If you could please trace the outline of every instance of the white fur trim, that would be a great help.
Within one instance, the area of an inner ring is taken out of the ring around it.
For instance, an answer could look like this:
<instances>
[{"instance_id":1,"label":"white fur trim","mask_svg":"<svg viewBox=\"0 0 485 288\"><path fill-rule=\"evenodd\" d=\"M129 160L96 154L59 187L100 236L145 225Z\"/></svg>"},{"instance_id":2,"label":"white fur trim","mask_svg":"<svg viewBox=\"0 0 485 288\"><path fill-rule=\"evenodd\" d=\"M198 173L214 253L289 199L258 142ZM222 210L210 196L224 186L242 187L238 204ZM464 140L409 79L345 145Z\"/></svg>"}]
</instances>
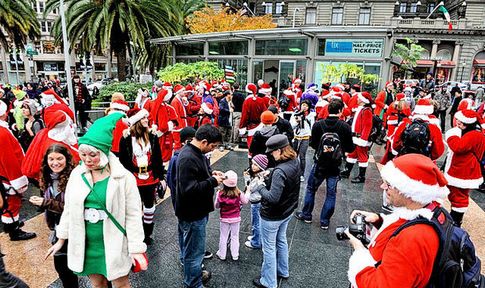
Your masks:
<instances>
[{"instance_id":1,"label":"white fur trim","mask_svg":"<svg viewBox=\"0 0 485 288\"><path fill-rule=\"evenodd\" d=\"M465 213L468 209L468 207L451 207L451 210L454 211L461 213Z\"/></svg>"},{"instance_id":2,"label":"white fur trim","mask_svg":"<svg viewBox=\"0 0 485 288\"><path fill-rule=\"evenodd\" d=\"M177 95L181 94L185 92L185 88L182 88L180 89L173 94Z\"/></svg>"},{"instance_id":3,"label":"white fur trim","mask_svg":"<svg viewBox=\"0 0 485 288\"><path fill-rule=\"evenodd\" d=\"M433 113L434 109L435 108L431 105L416 105L413 111L413 113L418 114L422 114L429 115Z\"/></svg>"},{"instance_id":4,"label":"white fur trim","mask_svg":"<svg viewBox=\"0 0 485 288\"><path fill-rule=\"evenodd\" d=\"M358 166L363 168L367 168L369 163L367 162L360 162L359 161Z\"/></svg>"},{"instance_id":5,"label":"white fur trim","mask_svg":"<svg viewBox=\"0 0 485 288\"><path fill-rule=\"evenodd\" d=\"M136 115L131 116L128 120L130 125L132 125L136 124L136 123L144 118L149 116L149 112L147 110L143 109L142 109L135 114Z\"/></svg>"},{"instance_id":6,"label":"white fur trim","mask_svg":"<svg viewBox=\"0 0 485 288\"><path fill-rule=\"evenodd\" d=\"M369 267L374 267L377 262L373 258L369 251L369 250L361 248L354 251L349 260L348 278L352 285L352 287L358 287L356 283L356 277L364 268Z\"/></svg>"},{"instance_id":7,"label":"white fur trim","mask_svg":"<svg viewBox=\"0 0 485 288\"><path fill-rule=\"evenodd\" d=\"M369 100L360 93L357 93L358 98L363 102L367 104L371 103L370 102Z\"/></svg>"},{"instance_id":8,"label":"white fur trim","mask_svg":"<svg viewBox=\"0 0 485 288\"><path fill-rule=\"evenodd\" d=\"M457 127L456 127L449 129L445 134L445 139L447 142L450 137L455 136L461 137L462 133L462 130Z\"/></svg>"},{"instance_id":9,"label":"white fur trim","mask_svg":"<svg viewBox=\"0 0 485 288\"><path fill-rule=\"evenodd\" d=\"M7 216L2 216L1 219L2 223L9 224L13 223L17 221L19 221L19 215L13 217Z\"/></svg>"},{"instance_id":10,"label":"white fur trim","mask_svg":"<svg viewBox=\"0 0 485 288\"><path fill-rule=\"evenodd\" d=\"M128 105L126 105L118 103L110 103L110 108L114 109L118 109L126 112L130 109Z\"/></svg>"},{"instance_id":11,"label":"white fur trim","mask_svg":"<svg viewBox=\"0 0 485 288\"><path fill-rule=\"evenodd\" d=\"M272 88L266 88L268 89L261 88L257 91L262 94L267 94L272 92Z\"/></svg>"},{"instance_id":12,"label":"white fur trim","mask_svg":"<svg viewBox=\"0 0 485 288\"><path fill-rule=\"evenodd\" d=\"M284 90L283 94L289 96L295 95L296 94L292 91L287 89L285 90Z\"/></svg>"},{"instance_id":13,"label":"white fur trim","mask_svg":"<svg viewBox=\"0 0 485 288\"><path fill-rule=\"evenodd\" d=\"M412 199L414 201L418 202L422 204L428 204L439 199L444 199L449 193L449 189L445 186L442 187L438 184L432 185L426 184L421 181L411 178L396 167L392 161L390 161L385 165L381 171L381 177L391 185L397 188L401 194Z\"/></svg>"},{"instance_id":14,"label":"white fur trim","mask_svg":"<svg viewBox=\"0 0 485 288\"><path fill-rule=\"evenodd\" d=\"M11 185L14 189L18 190L23 187L29 184L28 179L26 176L22 176L16 179L10 180L9 181Z\"/></svg>"},{"instance_id":15,"label":"white fur trim","mask_svg":"<svg viewBox=\"0 0 485 288\"><path fill-rule=\"evenodd\" d=\"M346 162L353 164L357 163L357 159L347 157L346 160Z\"/></svg>"},{"instance_id":16,"label":"white fur trim","mask_svg":"<svg viewBox=\"0 0 485 288\"><path fill-rule=\"evenodd\" d=\"M482 177L475 179L462 179L454 177L448 174L447 170L444 174L445 177L448 182L448 185L464 189L475 189L479 187L483 182L483 177Z\"/></svg>"},{"instance_id":17,"label":"white fur trim","mask_svg":"<svg viewBox=\"0 0 485 288\"><path fill-rule=\"evenodd\" d=\"M213 109L210 109L205 102L203 103L202 103L201 107L203 111L207 114L211 114L213 113Z\"/></svg>"},{"instance_id":18,"label":"white fur trim","mask_svg":"<svg viewBox=\"0 0 485 288\"><path fill-rule=\"evenodd\" d=\"M364 147L370 146L370 143L368 141L358 137L352 137L353 143L359 146Z\"/></svg>"},{"instance_id":19,"label":"white fur trim","mask_svg":"<svg viewBox=\"0 0 485 288\"><path fill-rule=\"evenodd\" d=\"M261 122L259 125L252 129L248 129L248 136L252 136L263 127L263 125Z\"/></svg>"},{"instance_id":20,"label":"white fur trim","mask_svg":"<svg viewBox=\"0 0 485 288\"><path fill-rule=\"evenodd\" d=\"M246 134L247 130L246 128L240 128L239 131L239 135L242 136Z\"/></svg>"},{"instance_id":21,"label":"white fur trim","mask_svg":"<svg viewBox=\"0 0 485 288\"><path fill-rule=\"evenodd\" d=\"M387 125L397 125L399 123L398 120L388 120L387 123Z\"/></svg>"},{"instance_id":22,"label":"white fur trim","mask_svg":"<svg viewBox=\"0 0 485 288\"><path fill-rule=\"evenodd\" d=\"M0 116L6 115L4 114L7 112L8 108L6 104L2 101L0 101Z\"/></svg>"},{"instance_id":23,"label":"white fur trim","mask_svg":"<svg viewBox=\"0 0 485 288\"><path fill-rule=\"evenodd\" d=\"M454 116L456 119L463 123L468 124L472 124L476 122L477 120L477 118L476 117L470 118L466 117L462 112L463 111L458 111Z\"/></svg>"}]
</instances>

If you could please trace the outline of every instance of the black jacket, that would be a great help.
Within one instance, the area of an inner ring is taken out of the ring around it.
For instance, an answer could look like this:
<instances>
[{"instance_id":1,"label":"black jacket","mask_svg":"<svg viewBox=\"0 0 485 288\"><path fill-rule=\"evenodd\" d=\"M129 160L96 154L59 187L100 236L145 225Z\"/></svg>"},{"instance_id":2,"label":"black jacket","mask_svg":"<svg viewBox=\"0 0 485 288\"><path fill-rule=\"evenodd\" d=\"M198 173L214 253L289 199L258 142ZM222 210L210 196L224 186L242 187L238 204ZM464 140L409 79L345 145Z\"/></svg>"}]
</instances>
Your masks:
<instances>
[{"instance_id":1,"label":"black jacket","mask_svg":"<svg viewBox=\"0 0 485 288\"><path fill-rule=\"evenodd\" d=\"M294 132L289 121L283 118L279 117L276 123L274 124L273 125L277 127L280 133L288 137L289 143L291 143L294 137Z\"/></svg>"},{"instance_id":2,"label":"black jacket","mask_svg":"<svg viewBox=\"0 0 485 288\"><path fill-rule=\"evenodd\" d=\"M246 95L242 92L238 90L237 90L233 92L233 97L232 101L234 106L234 112L242 112L242 109L243 103L246 97Z\"/></svg>"},{"instance_id":3,"label":"black jacket","mask_svg":"<svg viewBox=\"0 0 485 288\"><path fill-rule=\"evenodd\" d=\"M262 196L260 213L262 218L268 221L278 221L283 220L290 216L297 207L298 203L300 186L300 179L301 173L299 161L296 159L277 163L277 165L272 172L266 185L259 185L256 189Z\"/></svg>"},{"instance_id":4,"label":"black jacket","mask_svg":"<svg viewBox=\"0 0 485 288\"><path fill-rule=\"evenodd\" d=\"M275 135L280 134L280 133L277 127L273 126L266 127L266 126L261 128L261 130L257 131L254 135L249 148L249 151L253 157L254 156L260 154L265 154L266 150L266 142L271 136Z\"/></svg>"},{"instance_id":5,"label":"black jacket","mask_svg":"<svg viewBox=\"0 0 485 288\"><path fill-rule=\"evenodd\" d=\"M343 153L349 153L355 150L355 146L352 140L352 134L350 125L347 123L338 119L337 117L330 117L326 119L317 121L313 126L310 143L309 145L316 150L319 148L320 140L324 133L329 132L333 132L339 134L340 143ZM325 163L329 165L319 165L318 168L319 176L324 178L334 176L338 176L340 172L339 165L340 167L340 163Z\"/></svg>"},{"instance_id":6,"label":"black jacket","mask_svg":"<svg viewBox=\"0 0 485 288\"><path fill-rule=\"evenodd\" d=\"M179 154L176 166L176 177L177 181L176 186L176 190L175 213L179 220L186 221L194 221L199 220L205 217L214 210L213 198L214 192L214 188L218 186L217 180L211 176L212 172L209 161L203 153L196 147L189 143L183 147Z\"/></svg>"},{"instance_id":7,"label":"black jacket","mask_svg":"<svg viewBox=\"0 0 485 288\"><path fill-rule=\"evenodd\" d=\"M165 171L162 158L161 151L158 138L155 134L149 133L149 138L151 149L151 164L147 169L153 171L153 176L158 179L163 180L164 179ZM138 167L135 167L133 160L133 149L131 135L126 137L122 137L120 141L120 146L118 156L121 163L127 170L133 173L138 172Z\"/></svg>"}]
</instances>

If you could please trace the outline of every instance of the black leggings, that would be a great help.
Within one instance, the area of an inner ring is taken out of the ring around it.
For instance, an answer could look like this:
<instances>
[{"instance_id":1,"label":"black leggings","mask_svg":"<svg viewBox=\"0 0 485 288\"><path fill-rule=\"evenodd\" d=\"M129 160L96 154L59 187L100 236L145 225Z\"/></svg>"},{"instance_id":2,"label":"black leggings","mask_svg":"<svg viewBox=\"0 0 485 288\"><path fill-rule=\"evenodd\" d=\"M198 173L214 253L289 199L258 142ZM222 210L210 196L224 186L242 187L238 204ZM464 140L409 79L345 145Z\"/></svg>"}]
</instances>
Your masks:
<instances>
[{"instance_id":1,"label":"black leggings","mask_svg":"<svg viewBox=\"0 0 485 288\"><path fill-rule=\"evenodd\" d=\"M67 241L65 241L64 245L58 253L54 257L54 265L56 270L63 285L63 287L68 288L66 287L78 288L79 286L78 281L78 277L68 268L67 261Z\"/></svg>"},{"instance_id":2,"label":"black leggings","mask_svg":"<svg viewBox=\"0 0 485 288\"><path fill-rule=\"evenodd\" d=\"M141 199L142 202L144 207L148 208L152 208L154 206L155 202L155 189L157 185L155 183L154 185L138 186L139 191Z\"/></svg>"}]
</instances>

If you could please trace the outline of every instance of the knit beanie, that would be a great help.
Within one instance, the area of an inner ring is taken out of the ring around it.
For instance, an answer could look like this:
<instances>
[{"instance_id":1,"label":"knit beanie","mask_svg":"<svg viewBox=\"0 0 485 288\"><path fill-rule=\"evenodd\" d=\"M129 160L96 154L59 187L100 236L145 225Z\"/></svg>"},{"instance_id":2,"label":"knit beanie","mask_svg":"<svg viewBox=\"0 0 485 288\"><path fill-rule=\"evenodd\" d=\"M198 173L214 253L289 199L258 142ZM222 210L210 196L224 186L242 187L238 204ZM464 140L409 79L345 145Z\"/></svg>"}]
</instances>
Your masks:
<instances>
[{"instance_id":1,"label":"knit beanie","mask_svg":"<svg viewBox=\"0 0 485 288\"><path fill-rule=\"evenodd\" d=\"M264 154L257 154L259 155L255 155L252 159L252 162L256 165L262 170L266 170L268 165L268 157Z\"/></svg>"},{"instance_id":2,"label":"knit beanie","mask_svg":"<svg viewBox=\"0 0 485 288\"><path fill-rule=\"evenodd\" d=\"M30 112L30 113L33 117L38 111L36 104L36 102L32 100L28 99L23 101L22 106L27 106L29 108Z\"/></svg>"},{"instance_id":3,"label":"knit beanie","mask_svg":"<svg viewBox=\"0 0 485 288\"><path fill-rule=\"evenodd\" d=\"M270 111L265 111L261 114L260 118L261 122L266 125L270 125L274 123L276 119L276 115L274 114Z\"/></svg>"},{"instance_id":4,"label":"knit beanie","mask_svg":"<svg viewBox=\"0 0 485 288\"><path fill-rule=\"evenodd\" d=\"M113 137L113 131L116 125L117 121L126 116L122 113L119 112L110 114L95 121L89 129L87 133L79 139L79 145L84 144L92 146L98 149L106 155L108 155L112 145Z\"/></svg>"},{"instance_id":5,"label":"knit beanie","mask_svg":"<svg viewBox=\"0 0 485 288\"><path fill-rule=\"evenodd\" d=\"M237 173L232 170L229 170L224 174L225 178L223 181L223 184L228 187L232 188L237 186L237 184L238 178Z\"/></svg>"}]
</instances>

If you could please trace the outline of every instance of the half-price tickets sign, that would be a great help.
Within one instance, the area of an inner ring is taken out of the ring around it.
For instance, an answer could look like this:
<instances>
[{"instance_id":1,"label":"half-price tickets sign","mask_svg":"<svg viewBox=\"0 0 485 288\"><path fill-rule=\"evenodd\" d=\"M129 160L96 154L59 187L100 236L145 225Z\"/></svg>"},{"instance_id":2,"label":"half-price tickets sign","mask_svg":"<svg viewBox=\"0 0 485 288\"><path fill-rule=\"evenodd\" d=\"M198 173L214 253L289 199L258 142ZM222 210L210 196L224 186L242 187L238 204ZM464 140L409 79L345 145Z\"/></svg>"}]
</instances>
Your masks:
<instances>
[{"instance_id":1,"label":"half-price tickets sign","mask_svg":"<svg viewBox=\"0 0 485 288\"><path fill-rule=\"evenodd\" d=\"M382 56L382 52L384 44L384 40L380 39L374 39L376 40L368 39L327 39L325 45L325 55L328 56L360 57L367 58L378 58Z\"/></svg>"}]
</instances>

